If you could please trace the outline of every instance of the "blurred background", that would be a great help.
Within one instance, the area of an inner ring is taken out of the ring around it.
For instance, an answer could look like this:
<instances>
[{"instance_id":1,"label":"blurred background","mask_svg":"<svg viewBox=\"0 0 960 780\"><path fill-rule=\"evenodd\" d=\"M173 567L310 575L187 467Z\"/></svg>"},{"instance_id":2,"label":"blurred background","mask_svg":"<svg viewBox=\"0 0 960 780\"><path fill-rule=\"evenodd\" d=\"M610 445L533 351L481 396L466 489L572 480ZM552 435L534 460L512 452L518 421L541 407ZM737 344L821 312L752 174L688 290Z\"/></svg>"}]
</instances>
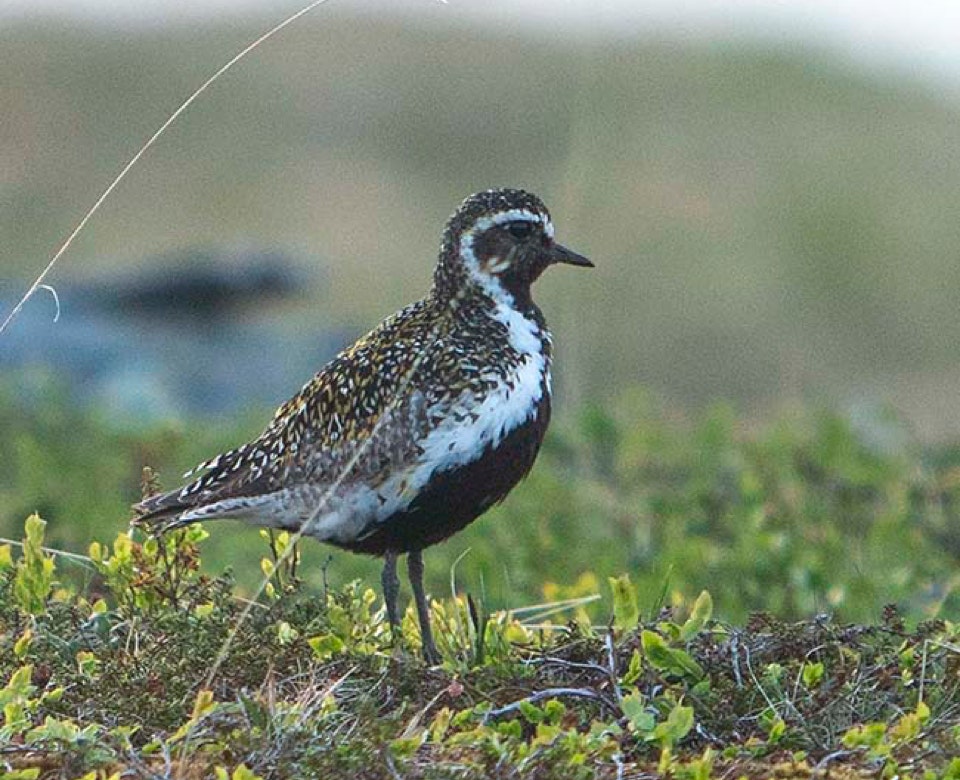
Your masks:
<instances>
[{"instance_id":1,"label":"blurred background","mask_svg":"<svg viewBox=\"0 0 960 780\"><path fill-rule=\"evenodd\" d=\"M901 597L928 611L950 597L959 541L952 511L954 444L960 436L960 219L960 51L955 44L960 8L949 2L686 2L364 2L345 0L322 6L254 52L217 84L169 130L110 198L49 279L61 303L41 291L0 339L0 534L15 538L27 513L40 510L61 546L82 550L94 538L109 540L125 523L144 463L156 466L168 488L193 462L258 433L273 410L340 347L427 289L443 223L464 195L491 186L520 186L540 193L551 208L560 240L596 261L594 273L555 272L540 281L537 297L556 336L557 423L542 466L516 497L427 560L435 591L446 587L453 559L469 548L459 571L494 607L602 588L604 577L628 569L651 589L712 587L727 616L765 607L793 614L826 607L859 616ZM5 315L89 206L139 147L197 86L252 39L298 7L288 2L119 2L115 0L0 0L0 312ZM225 522L208 543L213 567L233 562L241 582L253 581L264 548L255 531ZM332 578L375 577L372 564L338 552L329 570Z\"/></svg>"}]
</instances>

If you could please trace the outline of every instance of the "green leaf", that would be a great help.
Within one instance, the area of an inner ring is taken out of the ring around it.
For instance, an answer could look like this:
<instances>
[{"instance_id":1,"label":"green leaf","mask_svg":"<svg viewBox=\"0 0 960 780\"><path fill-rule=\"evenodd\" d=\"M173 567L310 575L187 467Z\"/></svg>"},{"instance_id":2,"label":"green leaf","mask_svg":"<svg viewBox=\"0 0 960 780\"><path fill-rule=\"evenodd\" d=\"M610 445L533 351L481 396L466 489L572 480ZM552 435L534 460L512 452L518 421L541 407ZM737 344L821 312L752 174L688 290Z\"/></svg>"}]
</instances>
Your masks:
<instances>
[{"instance_id":1,"label":"green leaf","mask_svg":"<svg viewBox=\"0 0 960 780\"><path fill-rule=\"evenodd\" d=\"M33 670L33 666L28 664L20 667L12 673L7 683L0 691L0 707L2 707L3 717L2 726L11 729L21 728L28 725L28 707L32 707L37 701L32 698L37 688L31 683Z\"/></svg>"},{"instance_id":2,"label":"green leaf","mask_svg":"<svg viewBox=\"0 0 960 780\"><path fill-rule=\"evenodd\" d=\"M960 758L954 758L945 769L943 776L943 780L960 780Z\"/></svg>"},{"instance_id":3,"label":"green leaf","mask_svg":"<svg viewBox=\"0 0 960 780\"><path fill-rule=\"evenodd\" d=\"M190 719L192 721L197 721L212 711L216 706L213 691L206 689L201 689L195 698L194 704Z\"/></svg>"},{"instance_id":4,"label":"green leaf","mask_svg":"<svg viewBox=\"0 0 960 780\"><path fill-rule=\"evenodd\" d=\"M642 659L640 653L635 649L632 653L627 669L620 682L624 685L632 685L639 679L642 673Z\"/></svg>"},{"instance_id":5,"label":"green leaf","mask_svg":"<svg viewBox=\"0 0 960 780\"><path fill-rule=\"evenodd\" d=\"M524 718L531 723L539 723L544 720L545 716L544 711L535 705L526 700L522 700L519 705L519 709Z\"/></svg>"},{"instance_id":6,"label":"green leaf","mask_svg":"<svg viewBox=\"0 0 960 780\"><path fill-rule=\"evenodd\" d=\"M625 632L636 628L640 616L637 595L628 575L624 574L617 578L608 578L613 595L614 617L614 626L617 631Z\"/></svg>"},{"instance_id":7,"label":"green leaf","mask_svg":"<svg viewBox=\"0 0 960 780\"><path fill-rule=\"evenodd\" d=\"M672 657L670 648L659 634L649 630L644 630L641 634L641 646L646 657L655 668L661 671L668 670L672 664Z\"/></svg>"},{"instance_id":8,"label":"green leaf","mask_svg":"<svg viewBox=\"0 0 960 780\"><path fill-rule=\"evenodd\" d=\"M768 742L772 744L778 743L782 738L786 732L786 724L784 720L778 717L771 722L768 729Z\"/></svg>"},{"instance_id":9,"label":"green leaf","mask_svg":"<svg viewBox=\"0 0 960 780\"><path fill-rule=\"evenodd\" d=\"M713 750L708 747L705 750L701 758L691 762L684 768L688 774L689 780L711 780L715 755Z\"/></svg>"},{"instance_id":10,"label":"green leaf","mask_svg":"<svg viewBox=\"0 0 960 780\"><path fill-rule=\"evenodd\" d=\"M277 635L280 645L285 645L289 644L299 636L299 632L286 621L280 621L277 626Z\"/></svg>"},{"instance_id":11,"label":"green leaf","mask_svg":"<svg viewBox=\"0 0 960 780\"><path fill-rule=\"evenodd\" d=\"M634 732L645 737L655 728L655 717L646 705L644 697L637 692L623 697L621 701L622 712L629 722Z\"/></svg>"},{"instance_id":12,"label":"green leaf","mask_svg":"<svg viewBox=\"0 0 960 780\"><path fill-rule=\"evenodd\" d=\"M2 776L4 780L36 780L39 776L40 772L39 768L34 767L32 768L18 769L5 772Z\"/></svg>"},{"instance_id":13,"label":"green leaf","mask_svg":"<svg viewBox=\"0 0 960 780\"><path fill-rule=\"evenodd\" d=\"M206 602L195 606L193 612L197 618L202 619L209 617L213 612L216 606L211 602Z\"/></svg>"},{"instance_id":14,"label":"green leaf","mask_svg":"<svg viewBox=\"0 0 960 780\"><path fill-rule=\"evenodd\" d=\"M922 730L924 722L929 718L929 708L924 702L920 702L915 712L905 714L891 726L888 733L893 742L899 744L910 742L918 737Z\"/></svg>"},{"instance_id":15,"label":"green leaf","mask_svg":"<svg viewBox=\"0 0 960 780\"><path fill-rule=\"evenodd\" d=\"M551 723L558 723L562 718L566 711L565 705L557 699L549 699L544 705L543 710L546 720Z\"/></svg>"},{"instance_id":16,"label":"green leaf","mask_svg":"<svg viewBox=\"0 0 960 780\"><path fill-rule=\"evenodd\" d=\"M242 763L236 767L232 773L231 780L263 780L261 776L258 775L248 768L245 764ZM220 776L218 773L218 780Z\"/></svg>"},{"instance_id":17,"label":"green leaf","mask_svg":"<svg viewBox=\"0 0 960 780\"><path fill-rule=\"evenodd\" d=\"M698 680L703 677L703 670L691 656L683 650L669 647L663 638L659 634L645 629L641 634L641 644L644 654L654 668L661 672L682 677L690 677Z\"/></svg>"},{"instance_id":18,"label":"green leaf","mask_svg":"<svg viewBox=\"0 0 960 780\"><path fill-rule=\"evenodd\" d=\"M784 669L782 665L778 663L770 663L765 666L762 675L764 682L779 689L779 687L784 675Z\"/></svg>"},{"instance_id":19,"label":"green leaf","mask_svg":"<svg viewBox=\"0 0 960 780\"><path fill-rule=\"evenodd\" d=\"M14 655L18 660L22 660L29 650L32 643L33 631L27 628L14 644Z\"/></svg>"},{"instance_id":20,"label":"green leaf","mask_svg":"<svg viewBox=\"0 0 960 780\"><path fill-rule=\"evenodd\" d=\"M53 587L53 577L55 566L52 556L48 556L43 549L45 522L37 514L33 514L25 521L25 535L21 560L17 562L13 591L15 600L22 609L29 614L38 615L45 612L47 600Z\"/></svg>"},{"instance_id":21,"label":"green leaf","mask_svg":"<svg viewBox=\"0 0 960 780\"><path fill-rule=\"evenodd\" d=\"M453 715L452 711L447 707L443 707L435 716L429 728L430 739L433 743L438 744L442 743L443 739L450 727Z\"/></svg>"},{"instance_id":22,"label":"green leaf","mask_svg":"<svg viewBox=\"0 0 960 780\"><path fill-rule=\"evenodd\" d=\"M694 724L694 713L692 707L677 704L670 712L666 720L656 726L650 738L659 742L662 747L672 747L689 733Z\"/></svg>"},{"instance_id":23,"label":"green leaf","mask_svg":"<svg viewBox=\"0 0 960 780\"><path fill-rule=\"evenodd\" d=\"M275 566L272 560L265 558L261 558L260 564L261 570L266 578L272 577L275 570Z\"/></svg>"},{"instance_id":24,"label":"green leaf","mask_svg":"<svg viewBox=\"0 0 960 780\"><path fill-rule=\"evenodd\" d=\"M804 685L808 688L813 688L819 685L824 675L824 664L820 662L811 663L807 662L803 664L802 673L802 678Z\"/></svg>"},{"instance_id":25,"label":"green leaf","mask_svg":"<svg viewBox=\"0 0 960 780\"><path fill-rule=\"evenodd\" d=\"M168 743L174 743L178 742L191 733L201 719L212 712L217 707L217 703L211 690L207 689L201 689L195 697L193 708L191 715L187 722L181 725L173 735L168 739Z\"/></svg>"},{"instance_id":26,"label":"green leaf","mask_svg":"<svg viewBox=\"0 0 960 780\"><path fill-rule=\"evenodd\" d=\"M848 730L841 739L842 744L849 749L853 749L859 747L867 747L873 749L877 749L884 743L887 732L887 724L880 722L872 722L860 726L856 726Z\"/></svg>"},{"instance_id":27,"label":"green leaf","mask_svg":"<svg viewBox=\"0 0 960 780\"><path fill-rule=\"evenodd\" d=\"M547 745L553 743L561 732L560 726L543 722L537 724L535 735L530 745Z\"/></svg>"},{"instance_id":28,"label":"green leaf","mask_svg":"<svg viewBox=\"0 0 960 780\"><path fill-rule=\"evenodd\" d=\"M76 660L79 671L83 676L90 678L96 677L99 671L100 665L100 661L93 652L80 650L76 654Z\"/></svg>"},{"instance_id":29,"label":"green leaf","mask_svg":"<svg viewBox=\"0 0 960 780\"><path fill-rule=\"evenodd\" d=\"M338 636L331 634L325 634L312 637L307 640L317 660L324 661L342 652L345 647L344 643Z\"/></svg>"},{"instance_id":30,"label":"green leaf","mask_svg":"<svg viewBox=\"0 0 960 780\"><path fill-rule=\"evenodd\" d=\"M713 605L712 598L707 590L703 590L699 595L693 606L690 616L680 629L680 639L685 642L690 640L700 632L711 618L713 609Z\"/></svg>"},{"instance_id":31,"label":"green leaf","mask_svg":"<svg viewBox=\"0 0 960 780\"><path fill-rule=\"evenodd\" d=\"M419 734L412 737L399 737L390 743L390 752L398 758L411 758L420 748L423 743L423 736Z\"/></svg>"},{"instance_id":32,"label":"green leaf","mask_svg":"<svg viewBox=\"0 0 960 780\"><path fill-rule=\"evenodd\" d=\"M59 720L47 715L43 724L32 729L28 735L28 740L50 740L70 744L74 744L78 742L81 735L85 736L96 735L100 728L95 725L90 726L82 731L75 723L69 720Z\"/></svg>"}]
</instances>

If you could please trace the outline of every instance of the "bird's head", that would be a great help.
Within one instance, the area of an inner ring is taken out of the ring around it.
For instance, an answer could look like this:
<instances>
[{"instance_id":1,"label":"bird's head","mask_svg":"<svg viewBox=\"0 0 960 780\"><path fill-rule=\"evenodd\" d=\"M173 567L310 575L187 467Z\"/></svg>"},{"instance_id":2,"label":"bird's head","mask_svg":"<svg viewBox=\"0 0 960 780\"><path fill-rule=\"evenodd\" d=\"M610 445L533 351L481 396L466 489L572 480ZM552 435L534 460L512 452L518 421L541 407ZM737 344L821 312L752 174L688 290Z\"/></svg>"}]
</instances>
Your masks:
<instances>
[{"instance_id":1,"label":"bird's head","mask_svg":"<svg viewBox=\"0 0 960 780\"><path fill-rule=\"evenodd\" d=\"M504 300L512 304L529 300L531 285L548 266L559 263L592 268L591 261L559 244L554 240L554 228L548 210L537 196L521 190L497 189L484 191L466 198L448 222L444 233L439 262L435 274L435 289L451 298L473 291L480 291L498 302Z\"/></svg>"}]
</instances>

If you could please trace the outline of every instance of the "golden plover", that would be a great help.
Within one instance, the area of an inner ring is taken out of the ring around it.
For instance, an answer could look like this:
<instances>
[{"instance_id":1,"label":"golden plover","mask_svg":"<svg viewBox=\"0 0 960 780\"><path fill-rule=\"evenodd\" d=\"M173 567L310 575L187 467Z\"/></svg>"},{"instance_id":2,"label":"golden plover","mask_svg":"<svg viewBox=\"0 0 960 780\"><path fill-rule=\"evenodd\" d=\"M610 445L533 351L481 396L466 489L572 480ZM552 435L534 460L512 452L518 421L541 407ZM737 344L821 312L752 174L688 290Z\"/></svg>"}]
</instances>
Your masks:
<instances>
[{"instance_id":1,"label":"golden plover","mask_svg":"<svg viewBox=\"0 0 960 780\"><path fill-rule=\"evenodd\" d=\"M548 266L559 263L590 267L593 263L556 242L550 214L538 196L519 190L501 189L476 193L463 202L446 225L432 287L425 297L390 317L323 367L293 398L279 408L264 432L255 440L206 461L184 476L192 479L185 487L146 499L135 507L138 523L158 531L214 518L236 518L261 526L296 531L341 548L385 557L382 584L388 619L395 632L399 622L397 557L405 552L427 661L438 662L423 585L422 550L454 534L501 500L531 470L550 418L552 340L541 311L531 299L531 286Z\"/></svg>"}]
</instances>

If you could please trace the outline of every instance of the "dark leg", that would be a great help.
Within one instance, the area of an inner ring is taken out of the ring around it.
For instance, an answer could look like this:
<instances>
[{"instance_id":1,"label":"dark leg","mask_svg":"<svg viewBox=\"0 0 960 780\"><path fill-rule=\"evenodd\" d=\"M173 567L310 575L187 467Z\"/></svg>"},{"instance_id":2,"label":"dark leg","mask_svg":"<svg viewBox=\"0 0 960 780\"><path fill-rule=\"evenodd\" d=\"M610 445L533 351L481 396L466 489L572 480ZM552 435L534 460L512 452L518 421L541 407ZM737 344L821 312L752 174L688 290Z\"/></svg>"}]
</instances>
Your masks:
<instances>
[{"instance_id":1,"label":"dark leg","mask_svg":"<svg viewBox=\"0 0 960 780\"><path fill-rule=\"evenodd\" d=\"M421 550L413 550L408 553L408 572L415 600L421 632L424 657L428 664L439 664L442 659L434 643L430 622L429 607L426 600L423 585L423 563Z\"/></svg>"},{"instance_id":2,"label":"dark leg","mask_svg":"<svg viewBox=\"0 0 960 780\"><path fill-rule=\"evenodd\" d=\"M397 573L397 554L393 552L386 552L384 559L384 564L381 577L384 598L386 606L387 614L394 640L397 641L400 635L400 622L397 604L399 592L399 579Z\"/></svg>"}]
</instances>

